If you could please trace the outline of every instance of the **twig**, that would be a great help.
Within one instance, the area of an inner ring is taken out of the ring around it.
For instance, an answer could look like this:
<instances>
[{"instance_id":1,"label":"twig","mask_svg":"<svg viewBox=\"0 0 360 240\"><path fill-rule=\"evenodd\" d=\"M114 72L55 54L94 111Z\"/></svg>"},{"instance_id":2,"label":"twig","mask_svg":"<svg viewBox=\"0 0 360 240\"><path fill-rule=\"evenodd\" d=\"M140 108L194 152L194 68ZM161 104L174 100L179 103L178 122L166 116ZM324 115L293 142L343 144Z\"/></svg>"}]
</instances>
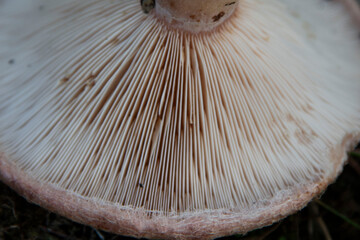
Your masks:
<instances>
[{"instance_id":1,"label":"twig","mask_svg":"<svg viewBox=\"0 0 360 240\"><path fill-rule=\"evenodd\" d=\"M311 203L310 206L310 210L311 210L313 215L315 216L315 220L320 227L323 233L326 240L332 240L332 238L328 229L326 225L319 212L318 205L314 204L316 203Z\"/></svg>"},{"instance_id":2,"label":"twig","mask_svg":"<svg viewBox=\"0 0 360 240\"><path fill-rule=\"evenodd\" d=\"M96 229L94 228L92 228L100 239L103 240L105 240L104 236Z\"/></svg>"},{"instance_id":3,"label":"twig","mask_svg":"<svg viewBox=\"0 0 360 240\"><path fill-rule=\"evenodd\" d=\"M74 239L69 236L65 234L55 231L50 228L42 226L40 226L40 229L43 230L43 231L53 235L60 238L68 240L70 239Z\"/></svg>"},{"instance_id":4,"label":"twig","mask_svg":"<svg viewBox=\"0 0 360 240\"><path fill-rule=\"evenodd\" d=\"M355 160L350 158L349 161L349 165L355 170L358 175L360 175L360 164L356 161Z\"/></svg>"},{"instance_id":5,"label":"twig","mask_svg":"<svg viewBox=\"0 0 360 240\"><path fill-rule=\"evenodd\" d=\"M316 218L316 220L320 227L323 232L324 235L326 240L332 240L332 238L328 229L323 219L320 216Z\"/></svg>"},{"instance_id":6,"label":"twig","mask_svg":"<svg viewBox=\"0 0 360 240\"><path fill-rule=\"evenodd\" d=\"M17 229L21 228L17 225L12 225L7 227L1 228L0 229L1 233L3 231L7 232L6 231L13 229Z\"/></svg>"},{"instance_id":7,"label":"twig","mask_svg":"<svg viewBox=\"0 0 360 240\"><path fill-rule=\"evenodd\" d=\"M344 215L340 213L328 205L319 200L315 200L316 203L324 208L330 212L344 220L344 221L348 223L357 229L360 230L360 225L357 223L353 221Z\"/></svg>"},{"instance_id":8,"label":"twig","mask_svg":"<svg viewBox=\"0 0 360 240\"><path fill-rule=\"evenodd\" d=\"M247 240L264 240L266 238L278 228L281 224L281 223L282 222L278 223L272 226L267 229L262 231L260 235L254 236L244 237L240 235L236 236L240 239Z\"/></svg>"},{"instance_id":9,"label":"twig","mask_svg":"<svg viewBox=\"0 0 360 240\"><path fill-rule=\"evenodd\" d=\"M352 157L356 158L360 158L360 153L356 152L351 152L348 154Z\"/></svg>"}]
</instances>

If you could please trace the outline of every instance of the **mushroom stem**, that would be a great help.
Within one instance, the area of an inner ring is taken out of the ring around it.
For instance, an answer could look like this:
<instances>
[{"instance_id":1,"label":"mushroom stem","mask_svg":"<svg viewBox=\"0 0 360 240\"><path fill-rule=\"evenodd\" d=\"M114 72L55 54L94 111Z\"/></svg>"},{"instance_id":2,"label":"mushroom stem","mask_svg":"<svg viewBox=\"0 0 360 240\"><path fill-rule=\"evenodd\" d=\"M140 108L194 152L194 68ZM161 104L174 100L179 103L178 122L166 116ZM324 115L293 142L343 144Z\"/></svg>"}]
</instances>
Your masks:
<instances>
[{"instance_id":1,"label":"mushroom stem","mask_svg":"<svg viewBox=\"0 0 360 240\"><path fill-rule=\"evenodd\" d=\"M157 0L156 2L155 13L157 17L167 23L172 27L195 33L209 31L213 29L221 24L230 17L238 5L241 0L184 0L180 1L176 0Z\"/></svg>"},{"instance_id":2,"label":"mushroom stem","mask_svg":"<svg viewBox=\"0 0 360 240\"><path fill-rule=\"evenodd\" d=\"M354 0L336 0L343 3L345 7L346 7L353 18L353 19L355 23L360 29L360 8L358 2Z\"/></svg>"}]
</instances>

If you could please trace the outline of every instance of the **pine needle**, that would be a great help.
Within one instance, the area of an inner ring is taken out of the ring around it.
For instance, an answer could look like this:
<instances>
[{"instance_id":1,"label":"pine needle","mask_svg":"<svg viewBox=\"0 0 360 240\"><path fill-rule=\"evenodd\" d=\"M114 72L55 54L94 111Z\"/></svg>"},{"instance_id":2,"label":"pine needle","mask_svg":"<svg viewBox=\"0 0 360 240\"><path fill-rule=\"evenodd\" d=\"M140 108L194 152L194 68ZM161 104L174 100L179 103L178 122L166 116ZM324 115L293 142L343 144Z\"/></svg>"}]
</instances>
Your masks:
<instances>
[{"instance_id":1,"label":"pine needle","mask_svg":"<svg viewBox=\"0 0 360 240\"><path fill-rule=\"evenodd\" d=\"M323 202L319 200L315 200L316 203L330 212L339 217L357 229L360 230L360 225L357 223L353 221L347 217L336 210Z\"/></svg>"}]
</instances>

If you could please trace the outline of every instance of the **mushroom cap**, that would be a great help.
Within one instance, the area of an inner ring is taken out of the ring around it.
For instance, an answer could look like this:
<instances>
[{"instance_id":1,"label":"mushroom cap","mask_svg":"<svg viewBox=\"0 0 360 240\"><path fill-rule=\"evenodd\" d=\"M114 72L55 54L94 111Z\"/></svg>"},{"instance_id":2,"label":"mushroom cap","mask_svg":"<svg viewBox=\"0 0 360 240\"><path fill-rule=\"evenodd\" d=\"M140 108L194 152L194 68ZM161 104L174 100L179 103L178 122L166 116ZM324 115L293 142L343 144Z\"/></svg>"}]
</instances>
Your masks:
<instances>
[{"instance_id":1,"label":"mushroom cap","mask_svg":"<svg viewBox=\"0 0 360 240\"><path fill-rule=\"evenodd\" d=\"M346 152L360 140L360 45L357 28L342 4L317 0L240 0L238 6L228 19L212 30L195 33L178 28L156 17L156 8L148 15L143 14L138 1L82 0L0 0L0 178L29 200L74 220L116 233L146 238L192 238L205 239L249 231L273 223L302 208L314 197L320 194L338 176L347 158Z\"/></svg>"}]
</instances>

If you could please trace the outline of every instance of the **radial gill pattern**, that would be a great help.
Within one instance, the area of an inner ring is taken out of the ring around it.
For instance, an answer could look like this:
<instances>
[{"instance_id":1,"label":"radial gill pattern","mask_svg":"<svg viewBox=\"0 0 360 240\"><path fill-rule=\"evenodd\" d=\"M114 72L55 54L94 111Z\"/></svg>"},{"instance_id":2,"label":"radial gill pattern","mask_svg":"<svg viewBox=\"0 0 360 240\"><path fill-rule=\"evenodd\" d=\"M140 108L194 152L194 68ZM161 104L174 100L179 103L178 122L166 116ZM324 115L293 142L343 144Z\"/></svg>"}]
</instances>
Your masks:
<instances>
[{"instance_id":1,"label":"radial gill pattern","mask_svg":"<svg viewBox=\"0 0 360 240\"><path fill-rule=\"evenodd\" d=\"M308 43L311 33L303 37L305 30L292 24L294 20L282 4L272 0L242 0L239 8L227 22L213 31L193 34L178 30L158 21L153 14L144 14L138 1L129 0L49 1L24 1L32 4L26 12L12 11L16 6L5 0L0 15L0 147L15 164L38 180L90 197L124 206L139 207L164 214L227 208L238 209L250 208L254 204L265 203L280 192L325 177L333 173L329 150L353 130L360 131L360 91L359 70L353 66L343 63L346 57L328 55ZM356 45L356 41L342 44Z\"/></svg>"}]
</instances>

